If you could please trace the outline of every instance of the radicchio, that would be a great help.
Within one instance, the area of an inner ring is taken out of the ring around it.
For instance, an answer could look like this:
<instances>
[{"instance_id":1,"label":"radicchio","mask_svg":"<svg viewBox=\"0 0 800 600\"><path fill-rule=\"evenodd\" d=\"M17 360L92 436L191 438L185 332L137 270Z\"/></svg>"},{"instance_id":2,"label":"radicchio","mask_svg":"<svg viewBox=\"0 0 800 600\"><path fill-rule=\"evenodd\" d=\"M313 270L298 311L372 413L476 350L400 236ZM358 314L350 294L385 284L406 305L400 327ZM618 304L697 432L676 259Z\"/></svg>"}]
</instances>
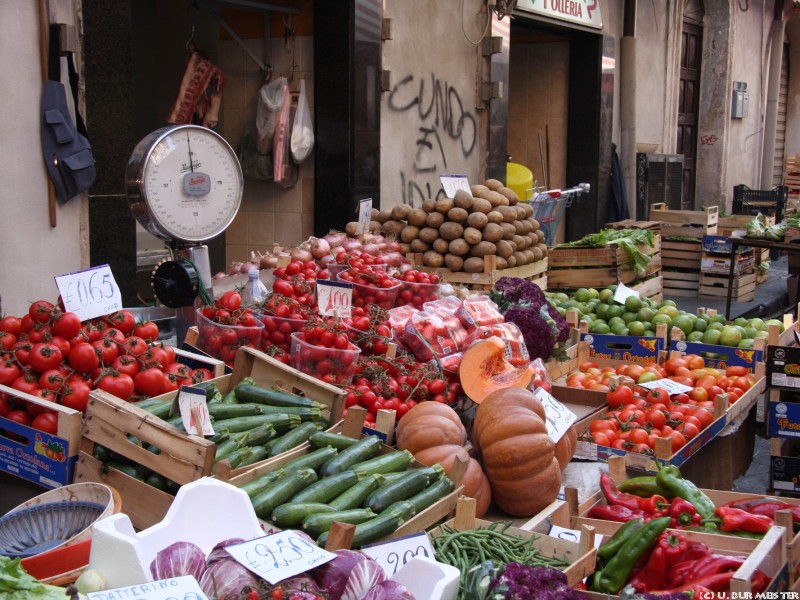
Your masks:
<instances>
[{"instance_id":1,"label":"radicchio","mask_svg":"<svg viewBox=\"0 0 800 600\"><path fill-rule=\"evenodd\" d=\"M150 571L155 580L164 579L188 575L192 575L199 581L205 569L206 562L204 553L198 546L190 542L178 541L159 551L150 565Z\"/></svg>"},{"instance_id":2,"label":"radicchio","mask_svg":"<svg viewBox=\"0 0 800 600\"><path fill-rule=\"evenodd\" d=\"M314 569L309 573L332 600L361 600L370 589L386 579L383 569L377 562L363 554L352 550L335 550L336 557L331 561Z\"/></svg>"},{"instance_id":3,"label":"radicchio","mask_svg":"<svg viewBox=\"0 0 800 600\"><path fill-rule=\"evenodd\" d=\"M259 578L231 557L229 558L218 558L209 564L198 581L202 590L209 598L238 597L244 588L258 590Z\"/></svg>"},{"instance_id":4,"label":"radicchio","mask_svg":"<svg viewBox=\"0 0 800 600\"><path fill-rule=\"evenodd\" d=\"M373 587L363 596L362 600L415 600L414 595L402 584L391 579L387 579Z\"/></svg>"},{"instance_id":5,"label":"radicchio","mask_svg":"<svg viewBox=\"0 0 800 600\"><path fill-rule=\"evenodd\" d=\"M277 587L284 591L284 597L288 597L292 600L315 600L321 597L322 592L315 581L311 578L305 575L301 575L280 582Z\"/></svg>"}]
</instances>

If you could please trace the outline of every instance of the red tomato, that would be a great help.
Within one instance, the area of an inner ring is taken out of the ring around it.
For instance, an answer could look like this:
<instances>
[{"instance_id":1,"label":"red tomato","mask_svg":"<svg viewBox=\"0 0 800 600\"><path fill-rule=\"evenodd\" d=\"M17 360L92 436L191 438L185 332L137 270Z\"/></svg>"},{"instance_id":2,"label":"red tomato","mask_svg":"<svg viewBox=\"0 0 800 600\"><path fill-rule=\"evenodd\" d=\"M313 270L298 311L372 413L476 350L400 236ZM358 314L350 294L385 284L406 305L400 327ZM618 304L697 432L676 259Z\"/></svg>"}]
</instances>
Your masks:
<instances>
[{"instance_id":1,"label":"red tomato","mask_svg":"<svg viewBox=\"0 0 800 600\"><path fill-rule=\"evenodd\" d=\"M629 403L633 400L633 391L630 387L623 385L618 385L617 387L606 394L606 400L610 408L614 409L619 408Z\"/></svg>"},{"instance_id":2,"label":"red tomato","mask_svg":"<svg viewBox=\"0 0 800 600\"><path fill-rule=\"evenodd\" d=\"M136 324L136 320L134 316L130 311L124 309L105 316L104 320L108 322L110 326L120 330L125 335L129 334L133 329Z\"/></svg>"},{"instance_id":3,"label":"red tomato","mask_svg":"<svg viewBox=\"0 0 800 600\"><path fill-rule=\"evenodd\" d=\"M745 376L748 372L746 367L742 366L731 366L726 369L725 374L727 377L732 378L736 377Z\"/></svg>"},{"instance_id":4,"label":"red tomato","mask_svg":"<svg viewBox=\"0 0 800 600\"><path fill-rule=\"evenodd\" d=\"M51 326L51 331L56 335L69 339L73 337L79 333L81 328L81 322L79 317L75 313L69 312L59 312L56 315Z\"/></svg>"},{"instance_id":5,"label":"red tomato","mask_svg":"<svg viewBox=\"0 0 800 600\"><path fill-rule=\"evenodd\" d=\"M101 389L123 400L127 400L134 394L134 380L128 375L115 373L112 371L104 371L98 379L97 384L97 388Z\"/></svg>"},{"instance_id":6,"label":"red tomato","mask_svg":"<svg viewBox=\"0 0 800 600\"><path fill-rule=\"evenodd\" d=\"M29 363L34 370L40 373L52 369L56 369L60 364L63 357L60 349L56 346L47 342L41 342L33 345L30 352Z\"/></svg>"},{"instance_id":7,"label":"red tomato","mask_svg":"<svg viewBox=\"0 0 800 600\"><path fill-rule=\"evenodd\" d=\"M88 384L76 382L69 382L63 390L61 396L61 405L83 412L85 412L89 397L90 392L90 388Z\"/></svg>"},{"instance_id":8,"label":"red tomato","mask_svg":"<svg viewBox=\"0 0 800 600\"><path fill-rule=\"evenodd\" d=\"M132 330L132 335L139 337L147 341L156 341L160 332L157 324L152 321L144 321L134 326Z\"/></svg>"},{"instance_id":9,"label":"red tomato","mask_svg":"<svg viewBox=\"0 0 800 600\"><path fill-rule=\"evenodd\" d=\"M89 343L80 343L71 349L68 359L69 365L74 369L82 373L90 373L100 365L100 359L93 346Z\"/></svg>"},{"instance_id":10,"label":"red tomato","mask_svg":"<svg viewBox=\"0 0 800 600\"><path fill-rule=\"evenodd\" d=\"M103 365L111 365L119 354L119 345L112 338L102 337L102 338L91 343L91 345L95 350L99 357Z\"/></svg>"},{"instance_id":11,"label":"red tomato","mask_svg":"<svg viewBox=\"0 0 800 600\"><path fill-rule=\"evenodd\" d=\"M683 434L679 431L674 430L669 434L672 439L672 453L677 452L681 448L686 445L686 439Z\"/></svg>"},{"instance_id":12,"label":"red tomato","mask_svg":"<svg viewBox=\"0 0 800 600\"><path fill-rule=\"evenodd\" d=\"M241 296L236 290L229 290L222 295L216 302L217 306L229 311L235 311L241 307Z\"/></svg>"},{"instance_id":13,"label":"red tomato","mask_svg":"<svg viewBox=\"0 0 800 600\"><path fill-rule=\"evenodd\" d=\"M16 363L11 359L0 361L0 384L3 385L10 386L14 380L20 376L20 370Z\"/></svg>"},{"instance_id":14,"label":"red tomato","mask_svg":"<svg viewBox=\"0 0 800 600\"><path fill-rule=\"evenodd\" d=\"M35 429L54 435L58 433L58 418L55 412L48 411L40 414L33 418L31 425Z\"/></svg>"},{"instance_id":15,"label":"red tomato","mask_svg":"<svg viewBox=\"0 0 800 600\"><path fill-rule=\"evenodd\" d=\"M8 419L24 425L30 425L31 421L31 416L26 410L16 409L9 412L4 416Z\"/></svg>"},{"instance_id":16,"label":"red tomato","mask_svg":"<svg viewBox=\"0 0 800 600\"><path fill-rule=\"evenodd\" d=\"M0 321L0 331L8 333L18 337L22 332L21 323L21 319L17 317L11 316L4 316Z\"/></svg>"},{"instance_id":17,"label":"red tomato","mask_svg":"<svg viewBox=\"0 0 800 600\"><path fill-rule=\"evenodd\" d=\"M152 367L141 370L134 378L134 387L136 392L141 395L151 397L161 395L164 391L165 378L163 372L158 367Z\"/></svg>"},{"instance_id":18,"label":"red tomato","mask_svg":"<svg viewBox=\"0 0 800 600\"><path fill-rule=\"evenodd\" d=\"M49 321L54 307L53 303L43 300L38 300L31 303L28 313L34 322L45 323Z\"/></svg>"}]
</instances>

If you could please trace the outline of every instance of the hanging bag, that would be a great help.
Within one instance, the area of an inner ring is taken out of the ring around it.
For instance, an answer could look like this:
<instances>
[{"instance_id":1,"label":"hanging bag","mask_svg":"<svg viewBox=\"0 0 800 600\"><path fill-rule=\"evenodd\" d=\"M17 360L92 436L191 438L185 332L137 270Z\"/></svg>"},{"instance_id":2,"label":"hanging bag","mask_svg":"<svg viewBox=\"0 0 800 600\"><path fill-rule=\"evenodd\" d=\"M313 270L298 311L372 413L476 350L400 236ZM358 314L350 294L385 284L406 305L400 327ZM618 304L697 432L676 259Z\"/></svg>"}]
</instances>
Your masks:
<instances>
[{"instance_id":1,"label":"hanging bag","mask_svg":"<svg viewBox=\"0 0 800 600\"><path fill-rule=\"evenodd\" d=\"M300 86L300 90L294 122L292 128L290 145L292 158L298 164L303 162L310 154L314 145L314 138L313 127L305 89L305 80L301 79Z\"/></svg>"}]
</instances>

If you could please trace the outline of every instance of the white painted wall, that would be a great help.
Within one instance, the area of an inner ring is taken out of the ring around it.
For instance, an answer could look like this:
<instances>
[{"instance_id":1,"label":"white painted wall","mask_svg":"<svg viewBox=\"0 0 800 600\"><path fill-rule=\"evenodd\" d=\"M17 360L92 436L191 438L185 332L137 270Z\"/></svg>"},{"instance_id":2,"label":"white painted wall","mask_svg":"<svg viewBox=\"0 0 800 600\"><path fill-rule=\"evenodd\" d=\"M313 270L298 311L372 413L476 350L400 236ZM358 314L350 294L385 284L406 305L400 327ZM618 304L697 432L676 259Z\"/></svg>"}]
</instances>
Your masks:
<instances>
[{"instance_id":1,"label":"white painted wall","mask_svg":"<svg viewBox=\"0 0 800 600\"><path fill-rule=\"evenodd\" d=\"M51 228L49 223L47 179L40 147L40 118L39 111L41 83L37 0L0 1L0 81L5 82L0 147L0 204L2 211L0 218L0 292L3 313L15 315L24 314L30 302L39 298L55 301L59 293L52 277L82 268L82 248L86 246L81 232L85 217L85 199L77 198L57 208L57 227ZM59 14L60 22L72 22L70 14Z\"/></svg>"},{"instance_id":2,"label":"white painted wall","mask_svg":"<svg viewBox=\"0 0 800 600\"><path fill-rule=\"evenodd\" d=\"M478 47L467 40L478 41L487 22L483 0L446 1L412 0L384 0L384 17L392 21L392 39L384 42L383 69L391 72L391 90L383 93L381 113L381 208L385 209L403 203L419 206L424 199L435 197L441 187L439 174L466 174L471 184L478 182L482 163L482 150L485 146L485 134L479 130L483 108L478 96L479 68L482 58ZM436 90L436 102L432 104L432 90Z\"/></svg>"}]
</instances>

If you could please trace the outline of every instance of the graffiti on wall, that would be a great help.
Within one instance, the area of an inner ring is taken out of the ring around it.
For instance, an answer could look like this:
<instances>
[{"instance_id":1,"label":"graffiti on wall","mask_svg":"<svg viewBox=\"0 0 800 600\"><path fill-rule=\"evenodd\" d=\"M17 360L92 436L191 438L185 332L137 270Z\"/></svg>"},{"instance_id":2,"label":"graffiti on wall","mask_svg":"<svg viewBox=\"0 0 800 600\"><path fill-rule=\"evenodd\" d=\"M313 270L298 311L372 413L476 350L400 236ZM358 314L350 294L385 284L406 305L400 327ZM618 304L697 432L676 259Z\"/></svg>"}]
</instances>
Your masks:
<instances>
[{"instance_id":1,"label":"graffiti on wall","mask_svg":"<svg viewBox=\"0 0 800 600\"><path fill-rule=\"evenodd\" d=\"M418 78L410 74L394 85L387 98L387 108L394 113L406 113L414 120L418 134L414 142L416 148L409 155L414 157L411 166L402 165L399 171L402 203L412 206L419 206L425 199L443 197L444 192L438 181L438 174L448 173L448 158L453 163L456 158L468 158L477 146L477 120L474 114L465 109L463 100L456 89L431 73L429 77Z\"/></svg>"}]
</instances>

